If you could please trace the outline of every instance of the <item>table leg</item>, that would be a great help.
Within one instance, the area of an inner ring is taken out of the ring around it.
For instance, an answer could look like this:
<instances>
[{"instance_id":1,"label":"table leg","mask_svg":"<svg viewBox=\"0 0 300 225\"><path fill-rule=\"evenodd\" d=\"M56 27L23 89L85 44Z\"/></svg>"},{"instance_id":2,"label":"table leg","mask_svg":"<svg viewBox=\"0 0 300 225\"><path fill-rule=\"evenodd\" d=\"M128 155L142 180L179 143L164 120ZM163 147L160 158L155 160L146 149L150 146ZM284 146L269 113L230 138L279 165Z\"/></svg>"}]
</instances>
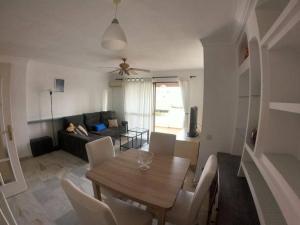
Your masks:
<instances>
[{"instance_id":1,"label":"table leg","mask_svg":"<svg viewBox=\"0 0 300 225\"><path fill-rule=\"evenodd\" d=\"M157 217L158 221L158 225L165 225L166 214L166 210L162 208L158 210L157 211L157 215L158 219Z\"/></svg>"},{"instance_id":2,"label":"table leg","mask_svg":"<svg viewBox=\"0 0 300 225\"><path fill-rule=\"evenodd\" d=\"M149 129L147 132L147 145L149 142Z\"/></svg>"},{"instance_id":3,"label":"table leg","mask_svg":"<svg viewBox=\"0 0 300 225\"><path fill-rule=\"evenodd\" d=\"M100 186L94 182L92 182L93 189L94 195L95 198L101 201L102 200L101 195Z\"/></svg>"}]
</instances>

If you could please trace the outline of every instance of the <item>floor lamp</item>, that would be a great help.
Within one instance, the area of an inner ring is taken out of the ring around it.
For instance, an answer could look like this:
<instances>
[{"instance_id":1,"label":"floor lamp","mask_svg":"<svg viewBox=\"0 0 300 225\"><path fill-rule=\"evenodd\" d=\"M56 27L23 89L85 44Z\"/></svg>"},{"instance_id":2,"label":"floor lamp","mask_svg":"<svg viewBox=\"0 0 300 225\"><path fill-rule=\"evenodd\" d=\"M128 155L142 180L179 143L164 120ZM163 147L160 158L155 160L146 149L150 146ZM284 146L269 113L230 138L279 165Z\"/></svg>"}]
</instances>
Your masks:
<instances>
[{"instance_id":1,"label":"floor lamp","mask_svg":"<svg viewBox=\"0 0 300 225\"><path fill-rule=\"evenodd\" d=\"M49 92L50 94L50 101L51 117L51 123L52 133L53 141L54 149L56 148L56 144L55 129L54 119L53 112L53 92L50 88Z\"/></svg>"}]
</instances>

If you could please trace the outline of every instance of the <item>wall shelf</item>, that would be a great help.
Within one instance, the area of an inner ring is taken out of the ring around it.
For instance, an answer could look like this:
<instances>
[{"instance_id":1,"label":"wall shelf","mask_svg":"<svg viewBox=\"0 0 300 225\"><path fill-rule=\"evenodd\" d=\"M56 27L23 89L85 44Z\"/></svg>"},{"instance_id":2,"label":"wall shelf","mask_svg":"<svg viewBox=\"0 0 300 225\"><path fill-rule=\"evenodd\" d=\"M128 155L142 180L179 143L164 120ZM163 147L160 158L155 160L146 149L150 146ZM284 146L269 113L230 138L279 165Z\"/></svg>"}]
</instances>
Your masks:
<instances>
[{"instance_id":1,"label":"wall shelf","mask_svg":"<svg viewBox=\"0 0 300 225\"><path fill-rule=\"evenodd\" d=\"M245 143L245 147L248 152L251 156L253 156L253 152L254 146L252 145L247 144L249 143Z\"/></svg>"},{"instance_id":2,"label":"wall shelf","mask_svg":"<svg viewBox=\"0 0 300 225\"><path fill-rule=\"evenodd\" d=\"M269 36L268 33L271 29L272 27L280 17L282 13L290 1L288 0L258 0L255 9L260 36L261 40L265 39L264 38Z\"/></svg>"},{"instance_id":3,"label":"wall shelf","mask_svg":"<svg viewBox=\"0 0 300 225\"><path fill-rule=\"evenodd\" d=\"M239 67L238 70L238 74L241 75L248 71L250 67L250 63L249 58L248 56L242 63Z\"/></svg>"},{"instance_id":4,"label":"wall shelf","mask_svg":"<svg viewBox=\"0 0 300 225\"><path fill-rule=\"evenodd\" d=\"M297 12L297 8L296 4L297 4L295 0L291 1L290 2L282 14L280 18L276 22L270 31L264 38L262 41L263 45L268 47L268 49L272 48L277 45L277 44L284 36L289 35L296 35L294 40L297 40L297 34L289 34L293 28L298 23L299 19L299 12Z\"/></svg>"},{"instance_id":5,"label":"wall shelf","mask_svg":"<svg viewBox=\"0 0 300 225\"><path fill-rule=\"evenodd\" d=\"M283 190L287 193L289 193L290 199L288 200L296 202L295 203L296 206L297 204L299 209L300 207L300 179L295 179L295 177L299 177L300 167L300 160L298 160L295 156L288 154L268 153L264 153L263 156L265 164L270 171L275 175L274 177L277 181L278 183L282 185Z\"/></svg>"},{"instance_id":6,"label":"wall shelf","mask_svg":"<svg viewBox=\"0 0 300 225\"><path fill-rule=\"evenodd\" d=\"M10 160L9 158L2 158L4 159L0 159L0 163L6 162Z\"/></svg>"},{"instance_id":7,"label":"wall shelf","mask_svg":"<svg viewBox=\"0 0 300 225\"><path fill-rule=\"evenodd\" d=\"M258 214L262 225L285 225L286 223L284 218L281 212L273 195L264 179L260 173L254 162L250 161L245 161L241 164L252 194L255 203L258 210Z\"/></svg>"},{"instance_id":8,"label":"wall shelf","mask_svg":"<svg viewBox=\"0 0 300 225\"><path fill-rule=\"evenodd\" d=\"M247 117L246 135L240 168L238 176L245 175L253 196L261 224L279 224L298 225L300 220L300 125L300 87L300 66L299 62L300 52L300 0L257 0L255 7L251 9L244 31L249 39L248 43L249 51L249 68L246 66L248 62L237 67L237 79L242 78L241 71L249 75L249 88L240 85L238 102L249 102ZM255 145L252 144L251 132L257 129L257 136ZM240 47L239 41L236 48ZM241 59L238 55L237 60Z\"/></svg>"},{"instance_id":9,"label":"wall shelf","mask_svg":"<svg viewBox=\"0 0 300 225\"><path fill-rule=\"evenodd\" d=\"M296 113L300 114L300 103L291 103L275 102L271 102L269 105L270 109L284 111L292 113Z\"/></svg>"}]
</instances>

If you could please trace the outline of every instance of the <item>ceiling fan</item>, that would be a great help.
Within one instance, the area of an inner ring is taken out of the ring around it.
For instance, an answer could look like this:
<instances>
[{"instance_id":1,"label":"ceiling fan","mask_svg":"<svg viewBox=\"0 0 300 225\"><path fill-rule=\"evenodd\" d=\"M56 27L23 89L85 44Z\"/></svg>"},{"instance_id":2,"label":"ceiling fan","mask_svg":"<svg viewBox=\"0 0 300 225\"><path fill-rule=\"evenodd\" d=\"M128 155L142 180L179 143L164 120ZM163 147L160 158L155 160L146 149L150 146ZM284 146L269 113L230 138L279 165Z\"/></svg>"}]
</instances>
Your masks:
<instances>
[{"instance_id":1,"label":"ceiling fan","mask_svg":"<svg viewBox=\"0 0 300 225\"><path fill-rule=\"evenodd\" d=\"M119 64L119 67L112 67L117 69L114 70L110 72L114 73L118 72L117 73L122 76L123 75L138 75L137 71L138 72L146 72L148 73L152 71L146 69L136 68L130 67L130 66L127 62L126 64L127 59L126 58L122 58L122 60L123 62Z\"/></svg>"}]
</instances>

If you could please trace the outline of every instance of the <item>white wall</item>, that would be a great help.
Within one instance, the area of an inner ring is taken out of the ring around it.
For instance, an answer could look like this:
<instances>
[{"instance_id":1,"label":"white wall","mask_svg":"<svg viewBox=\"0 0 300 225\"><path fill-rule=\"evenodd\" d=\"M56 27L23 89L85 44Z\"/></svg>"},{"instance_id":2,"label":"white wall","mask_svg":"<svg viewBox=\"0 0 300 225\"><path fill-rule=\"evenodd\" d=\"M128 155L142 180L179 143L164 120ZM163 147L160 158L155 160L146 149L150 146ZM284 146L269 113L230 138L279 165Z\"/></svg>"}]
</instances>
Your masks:
<instances>
[{"instance_id":1,"label":"white wall","mask_svg":"<svg viewBox=\"0 0 300 225\"><path fill-rule=\"evenodd\" d=\"M204 44L204 87L203 122L202 129L199 156L197 174L199 176L201 170L210 154L215 154L218 152L231 152L231 147L233 136L235 111L236 105L236 93L237 89L236 74L236 60L235 47L229 44L215 43L210 44Z\"/></svg>"},{"instance_id":2,"label":"white wall","mask_svg":"<svg viewBox=\"0 0 300 225\"><path fill-rule=\"evenodd\" d=\"M34 61L30 61L28 65L27 78L26 84L27 88L27 118L29 121L43 119L51 117L50 110L50 100L49 89L54 89L54 82L55 78L64 79L65 81L65 88L64 92L59 92L53 93L53 109L54 117L60 117L73 115L90 112L104 110L105 96L108 90L108 76L105 74L99 74L99 72L63 66L44 63Z\"/></svg>"},{"instance_id":3,"label":"white wall","mask_svg":"<svg viewBox=\"0 0 300 225\"><path fill-rule=\"evenodd\" d=\"M53 110L54 118L68 116L97 111L106 110L108 91L108 76L107 74L89 70L63 66L34 61L30 61L28 65L27 78L26 84L27 88L27 117L28 121L32 121L51 118L50 109L50 97L48 89L54 89L54 78L65 79L65 88L63 93L53 93ZM52 136L51 125L50 121L45 121L41 122L28 123L28 132L30 138L40 137L45 135ZM56 131L61 128L61 121L57 120L55 124Z\"/></svg>"},{"instance_id":4,"label":"white wall","mask_svg":"<svg viewBox=\"0 0 300 225\"><path fill-rule=\"evenodd\" d=\"M29 144L29 137L27 131L27 117L26 108L27 110L26 103L26 85L25 87L26 79L27 65L28 63L26 59L22 58L13 57L5 56L0 56L0 62L9 63L11 64L11 101L12 123L15 143L20 157L26 156L30 154Z\"/></svg>"},{"instance_id":5,"label":"white wall","mask_svg":"<svg viewBox=\"0 0 300 225\"><path fill-rule=\"evenodd\" d=\"M106 110L108 87L108 74L88 70L43 63L22 58L6 56L1 55L0 62L11 64L11 100L12 122L16 146L18 151L19 157L31 156L31 152L29 144L29 138L38 137L45 135L51 135L51 129L49 129L50 122L27 124L27 120L36 120L50 117L50 101L49 94L46 90L54 87L54 78L60 78L65 79L65 93L55 93L53 97L54 105L54 116L66 116L95 111ZM60 125L56 121L56 128Z\"/></svg>"}]
</instances>

